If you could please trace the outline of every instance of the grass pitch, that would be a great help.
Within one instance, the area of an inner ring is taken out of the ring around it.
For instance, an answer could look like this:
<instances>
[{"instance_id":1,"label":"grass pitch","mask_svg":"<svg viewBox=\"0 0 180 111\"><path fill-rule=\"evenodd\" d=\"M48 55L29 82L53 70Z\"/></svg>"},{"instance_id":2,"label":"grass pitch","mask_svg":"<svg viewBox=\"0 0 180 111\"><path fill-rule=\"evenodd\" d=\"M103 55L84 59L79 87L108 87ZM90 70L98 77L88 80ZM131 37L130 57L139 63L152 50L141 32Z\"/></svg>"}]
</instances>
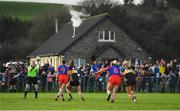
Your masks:
<instances>
[{"instance_id":1,"label":"grass pitch","mask_svg":"<svg viewBox=\"0 0 180 111\"><path fill-rule=\"evenodd\" d=\"M79 96L77 93L73 93L74 98L71 102L67 101L62 102L61 100L55 101L54 98L56 95L56 93L40 93L39 95L39 99L35 99L34 97L34 93L29 93L27 97L27 99L22 99L23 95L23 93L0 93L0 110L73 110L123 110L180 110L180 94L173 94L165 93L167 94L162 94L150 93L152 94L146 93L140 93L136 94L138 101L137 103L133 103L130 101L125 93L118 93L117 96L115 103L111 103L106 101L106 97L107 97L106 93L84 93L84 96L86 100L83 102L81 101ZM66 93L65 96L66 101L68 97Z\"/></svg>"}]
</instances>

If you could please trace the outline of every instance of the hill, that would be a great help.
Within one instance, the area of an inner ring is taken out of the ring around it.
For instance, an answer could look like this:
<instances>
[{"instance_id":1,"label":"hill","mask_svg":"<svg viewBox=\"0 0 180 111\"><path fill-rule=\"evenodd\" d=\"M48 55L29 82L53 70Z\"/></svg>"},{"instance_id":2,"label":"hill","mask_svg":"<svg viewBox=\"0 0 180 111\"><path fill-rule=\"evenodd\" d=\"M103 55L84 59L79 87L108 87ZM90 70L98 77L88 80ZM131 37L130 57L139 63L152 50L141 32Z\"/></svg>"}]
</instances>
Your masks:
<instances>
[{"instance_id":1,"label":"hill","mask_svg":"<svg viewBox=\"0 0 180 111\"><path fill-rule=\"evenodd\" d=\"M6 16L17 17L24 20L24 19L26 20L31 19L46 11L53 10L65 10L65 8L63 4L56 4L42 3L38 3L22 2L6 2L0 1L0 16Z\"/></svg>"}]
</instances>

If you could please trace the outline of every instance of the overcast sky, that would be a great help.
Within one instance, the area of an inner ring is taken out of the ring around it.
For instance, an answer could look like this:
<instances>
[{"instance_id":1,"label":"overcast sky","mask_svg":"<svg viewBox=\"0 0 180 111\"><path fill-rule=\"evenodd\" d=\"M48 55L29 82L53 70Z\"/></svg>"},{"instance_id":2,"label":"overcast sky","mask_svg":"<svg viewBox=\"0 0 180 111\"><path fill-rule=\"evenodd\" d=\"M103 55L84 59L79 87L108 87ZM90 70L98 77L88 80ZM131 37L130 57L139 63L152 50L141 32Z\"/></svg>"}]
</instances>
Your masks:
<instances>
[{"instance_id":1,"label":"overcast sky","mask_svg":"<svg viewBox=\"0 0 180 111\"><path fill-rule=\"evenodd\" d=\"M48 3L57 3L70 4L75 4L79 1L83 1L81 0L0 0L1 1L14 1L27 2L35 2ZM139 4L142 0L135 0L135 4ZM124 0L113 0L116 1L122 2Z\"/></svg>"}]
</instances>

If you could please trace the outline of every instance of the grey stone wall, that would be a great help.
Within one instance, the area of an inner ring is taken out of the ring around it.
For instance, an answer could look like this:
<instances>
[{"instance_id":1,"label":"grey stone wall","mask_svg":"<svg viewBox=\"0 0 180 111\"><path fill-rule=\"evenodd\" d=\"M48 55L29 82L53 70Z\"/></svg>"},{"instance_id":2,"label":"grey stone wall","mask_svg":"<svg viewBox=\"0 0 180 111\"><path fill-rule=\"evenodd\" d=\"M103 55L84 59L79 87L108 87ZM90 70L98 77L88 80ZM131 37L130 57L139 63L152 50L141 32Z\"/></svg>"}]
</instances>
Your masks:
<instances>
[{"instance_id":1,"label":"grey stone wall","mask_svg":"<svg viewBox=\"0 0 180 111\"><path fill-rule=\"evenodd\" d=\"M106 59L109 58L114 59L118 58L119 59L123 59L123 55L122 55L112 48L109 48L107 49L100 54L101 55L96 57L98 58L96 58L98 61L104 59L102 58Z\"/></svg>"},{"instance_id":2,"label":"grey stone wall","mask_svg":"<svg viewBox=\"0 0 180 111\"><path fill-rule=\"evenodd\" d=\"M64 54L66 59L83 58L87 59L85 60L90 60L91 57L95 55L92 54L97 51L101 47L103 47L107 45L110 45L117 48L119 51L120 52L123 53L125 59L126 58L133 58L133 59L137 58L144 59L148 59L149 55L144 50L140 51L137 51L137 48L140 47L135 41L133 41L131 37L130 37L126 34L116 25L110 20L107 18L95 27L90 31L83 37L78 41L74 43L71 47L66 50ZM102 31L104 30L108 30L115 31L116 33L116 42L99 42L98 39L98 31ZM116 57L118 58L123 56L119 54L118 53L118 52L111 49L108 49L103 55L99 56L98 59L105 58L103 57L108 57L112 58Z\"/></svg>"}]
</instances>

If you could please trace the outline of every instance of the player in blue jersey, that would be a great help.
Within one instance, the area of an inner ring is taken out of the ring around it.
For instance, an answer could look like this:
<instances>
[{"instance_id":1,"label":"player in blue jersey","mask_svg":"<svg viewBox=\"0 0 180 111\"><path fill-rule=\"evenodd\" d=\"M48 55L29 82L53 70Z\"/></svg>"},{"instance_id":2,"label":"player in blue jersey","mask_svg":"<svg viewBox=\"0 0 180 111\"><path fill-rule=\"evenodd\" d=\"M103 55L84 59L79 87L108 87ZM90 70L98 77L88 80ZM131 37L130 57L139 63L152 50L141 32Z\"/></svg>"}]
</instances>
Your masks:
<instances>
[{"instance_id":1,"label":"player in blue jersey","mask_svg":"<svg viewBox=\"0 0 180 111\"><path fill-rule=\"evenodd\" d=\"M96 74L100 72L107 71L109 71L109 78L107 86L107 92L108 96L107 101L109 101L111 97L111 102L114 103L116 97L116 93L120 85L121 81L121 72L119 66L117 65L117 61L115 60L111 62L110 66L109 66L106 68L104 68L96 72ZM112 94L112 98L111 96Z\"/></svg>"},{"instance_id":2,"label":"player in blue jersey","mask_svg":"<svg viewBox=\"0 0 180 111\"><path fill-rule=\"evenodd\" d=\"M62 62L62 65L58 66L57 71L58 75L57 73L57 77L59 86L59 91L57 97L55 98L56 102L60 96L62 100L62 101L66 101L65 100L63 96L63 93L68 82L69 81L68 72L69 69L67 65L66 64L65 66L66 62L64 59Z\"/></svg>"}]
</instances>

